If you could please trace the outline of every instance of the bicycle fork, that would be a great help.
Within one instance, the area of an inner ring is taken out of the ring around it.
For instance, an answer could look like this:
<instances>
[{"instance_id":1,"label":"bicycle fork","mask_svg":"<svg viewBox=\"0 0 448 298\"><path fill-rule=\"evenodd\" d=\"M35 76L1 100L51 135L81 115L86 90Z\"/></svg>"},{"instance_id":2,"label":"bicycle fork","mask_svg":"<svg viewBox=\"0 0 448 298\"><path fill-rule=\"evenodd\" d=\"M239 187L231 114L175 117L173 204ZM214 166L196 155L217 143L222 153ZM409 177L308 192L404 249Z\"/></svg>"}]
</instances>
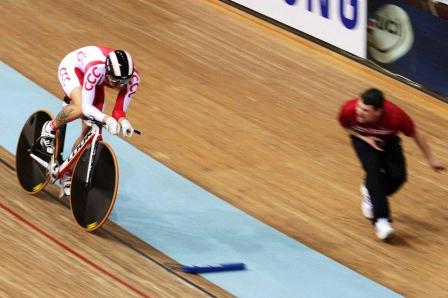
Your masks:
<instances>
[{"instance_id":1,"label":"bicycle fork","mask_svg":"<svg viewBox=\"0 0 448 298\"><path fill-rule=\"evenodd\" d=\"M85 186L87 189L91 187L92 183L92 180L94 164L98 143L99 135L95 135L94 140L93 138L91 149L88 163L87 172L85 183Z\"/></svg>"}]
</instances>

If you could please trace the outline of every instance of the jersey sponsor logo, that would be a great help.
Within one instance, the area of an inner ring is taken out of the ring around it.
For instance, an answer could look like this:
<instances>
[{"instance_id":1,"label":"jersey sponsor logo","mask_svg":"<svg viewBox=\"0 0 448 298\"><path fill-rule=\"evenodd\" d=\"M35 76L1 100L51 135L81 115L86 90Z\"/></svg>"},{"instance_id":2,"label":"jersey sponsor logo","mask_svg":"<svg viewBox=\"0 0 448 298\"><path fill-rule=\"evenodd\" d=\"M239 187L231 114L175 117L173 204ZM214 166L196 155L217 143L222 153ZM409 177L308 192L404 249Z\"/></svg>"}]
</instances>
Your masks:
<instances>
[{"instance_id":1,"label":"jersey sponsor logo","mask_svg":"<svg viewBox=\"0 0 448 298\"><path fill-rule=\"evenodd\" d=\"M65 82L70 80L70 78L68 74L67 69L64 67L60 69L59 74L61 80L64 87L65 87Z\"/></svg>"},{"instance_id":2,"label":"jersey sponsor logo","mask_svg":"<svg viewBox=\"0 0 448 298\"><path fill-rule=\"evenodd\" d=\"M81 62L87 57L85 53L83 51L79 51L77 54L77 59L80 63Z\"/></svg>"},{"instance_id":3,"label":"jersey sponsor logo","mask_svg":"<svg viewBox=\"0 0 448 298\"><path fill-rule=\"evenodd\" d=\"M139 83L139 79L137 75L135 74L134 74L131 79L130 82L131 83L128 88L128 92L129 92L128 96L130 96L136 93Z\"/></svg>"},{"instance_id":4,"label":"jersey sponsor logo","mask_svg":"<svg viewBox=\"0 0 448 298\"><path fill-rule=\"evenodd\" d=\"M86 90L90 91L95 87L102 76L101 72L98 71L98 67L96 66L94 66L90 72L88 72L84 86Z\"/></svg>"}]
</instances>

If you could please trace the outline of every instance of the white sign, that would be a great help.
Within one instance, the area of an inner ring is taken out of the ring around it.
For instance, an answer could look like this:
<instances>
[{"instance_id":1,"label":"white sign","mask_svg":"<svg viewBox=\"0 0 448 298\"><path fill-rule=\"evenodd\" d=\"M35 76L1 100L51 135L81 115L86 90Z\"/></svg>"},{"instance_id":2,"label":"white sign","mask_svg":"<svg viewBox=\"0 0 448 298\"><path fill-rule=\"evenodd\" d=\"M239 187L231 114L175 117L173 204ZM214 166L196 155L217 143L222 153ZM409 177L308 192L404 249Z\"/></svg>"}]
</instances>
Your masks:
<instances>
[{"instance_id":1,"label":"white sign","mask_svg":"<svg viewBox=\"0 0 448 298\"><path fill-rule=\"evenodd\" d=\"M285 24L358 56L366 59L367 0L231 0L237 3Z\"/></svg>"},{"instance_id":2,"label":"white sign","mask_svg":"<svg viewBox=\"0 0 448 298\"><path fill-rule=\"evenodd\" d=\"M407 54L412 48L414 41L414 35L412 26L408 13L398 6L390 4L387 4L380 7L375 13L375 18L369 19L369 35L368 33L369 46L368 51L375 60L385 64L390 64Z\"/></svg>"}]
</instances>

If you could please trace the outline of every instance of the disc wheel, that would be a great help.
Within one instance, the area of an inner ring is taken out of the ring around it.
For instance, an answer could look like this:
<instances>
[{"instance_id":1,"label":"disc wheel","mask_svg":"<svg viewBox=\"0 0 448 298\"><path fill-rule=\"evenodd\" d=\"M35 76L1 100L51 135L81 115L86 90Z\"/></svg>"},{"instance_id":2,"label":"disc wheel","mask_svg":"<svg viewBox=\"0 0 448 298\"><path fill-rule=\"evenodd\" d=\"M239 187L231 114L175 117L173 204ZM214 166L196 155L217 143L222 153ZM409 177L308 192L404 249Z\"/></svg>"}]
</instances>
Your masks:
<instances>
[{"instance_id":1,"label":"disc wheel","mask_svg":"<svg viewBox=\"0 0 448 298\"><path fill-rule=\"evenodd\" d=\"M88 147L82 154L76 163L72 179L70 203L73 215L77 223L85 230L91 232L101 227L107 220L111 212L115 202L118 190L118 182L119 178L118 171L118 164L112 148L105 142L99 140L91 172L91 181L90 185L86 185L88 166L92 147Z\"/></svg>"},{"instance_id":2,"label":"disc wheel","mask_svg":"<svg viewBox=\"0 0 448 298\"><path fill-rule=\"evenodd\" d=\"M35 194L43 190L49 181L49 175L47 175L47 169L42 166L33 159L30 155L30 151L33 147L32 153L48 163L51 159L51 155L43 151L36 142L40 136L44 123L52 119L51 113L43 110L40 110L35 112L28 118L21 131L16 151L16 170L18 179L21 186L24 190L30 194Z\"/></svg>"}]
</instances>

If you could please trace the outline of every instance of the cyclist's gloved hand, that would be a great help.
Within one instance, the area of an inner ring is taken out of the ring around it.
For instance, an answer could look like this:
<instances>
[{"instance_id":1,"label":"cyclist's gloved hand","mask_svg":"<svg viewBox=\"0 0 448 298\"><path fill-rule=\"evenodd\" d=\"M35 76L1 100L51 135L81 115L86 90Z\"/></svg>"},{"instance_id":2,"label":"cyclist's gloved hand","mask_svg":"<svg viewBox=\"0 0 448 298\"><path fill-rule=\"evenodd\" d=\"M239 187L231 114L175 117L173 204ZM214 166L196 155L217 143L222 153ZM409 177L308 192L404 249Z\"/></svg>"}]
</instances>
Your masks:
<instances>
[{"instance_id":1,"label":"cyclist's gloved hand","mask_svg":"<svg viewBox=\"0 0 448 298\"><path fill-rule=\"evenodd\" d=\"M134 130L131 124L126 118L121 118L120 121L122 131L122 135L125 137L131 137L133 134Z\"/></svg>"},{"instance_id":2,"label":"cyclist's gloved hand","mask_svg":"<svg viewBox=\"0 0 448 298\"><path fill-rule=\"evenodd\" d=\"M107 131L112 134L115 135L117 135L120 131L120 126L118 122L112 117L107 117L106 121L105 122Z\"/></svg>"}]
</instances>

